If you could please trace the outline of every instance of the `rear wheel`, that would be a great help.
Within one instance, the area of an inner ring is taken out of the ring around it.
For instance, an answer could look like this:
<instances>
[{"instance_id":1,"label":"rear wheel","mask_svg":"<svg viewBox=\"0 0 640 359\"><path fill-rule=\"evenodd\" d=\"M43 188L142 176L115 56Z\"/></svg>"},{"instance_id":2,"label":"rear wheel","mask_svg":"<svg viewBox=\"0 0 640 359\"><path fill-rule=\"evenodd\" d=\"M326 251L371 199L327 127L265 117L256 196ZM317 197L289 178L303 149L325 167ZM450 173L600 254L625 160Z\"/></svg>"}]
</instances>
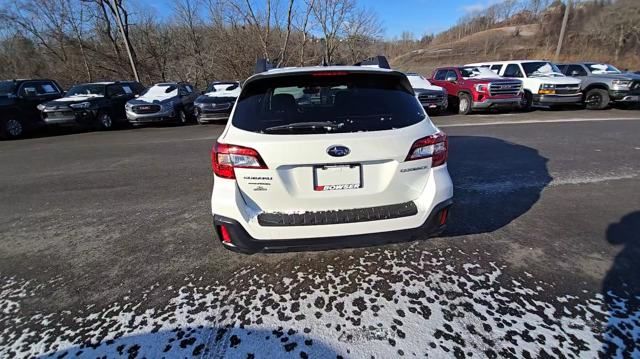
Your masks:
<instances>
[{"instance_id":1,"label":"rear wheel","mask_svg":"<svg viewBox=\"0 0 640 359\"><path fill-rule=\"evenodd\" d=\"M609 105L610 99L608 92L606 90L595 88L597 89L592 89L587 92L585 96L585 104L587 109L592 110L600 110L604 109Z\"/></svg>"},{"instance_id":2,"label":"rear wheel","mask_svg":"<svg viewBox=\"0 0 640 359\"><path fill-rule=\"evenodd\" d=\"M459 94L459 100L458 113L464 115L468 115L471 111L471 98L468 94L464 93L460 93L462 94Z\"/></svg>"},{"instance_id":3,"label":"rear wheel","mask_svg":"<svg viewBox=\"0 0 640 359\"><path fill-rule=\"evenodd\" d=\"M0 134L4 134L6 138L12 139L21 137L24 133L24 126L20 120L16 119L10 119L3 122L3 129Z\"/></svg>"}]
</instances>

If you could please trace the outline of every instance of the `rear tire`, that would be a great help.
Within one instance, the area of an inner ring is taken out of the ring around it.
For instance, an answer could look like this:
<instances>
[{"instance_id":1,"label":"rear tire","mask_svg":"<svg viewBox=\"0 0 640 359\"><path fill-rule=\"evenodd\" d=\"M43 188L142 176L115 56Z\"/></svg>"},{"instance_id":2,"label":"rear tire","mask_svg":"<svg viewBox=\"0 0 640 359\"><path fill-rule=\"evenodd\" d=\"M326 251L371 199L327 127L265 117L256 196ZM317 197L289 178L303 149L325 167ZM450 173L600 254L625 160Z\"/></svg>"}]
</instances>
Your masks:
<instances>
[{"instance_id":1,"label":"rear tire","mask_svg":"<svg viewBox=\"0 0 640 359\"><path fill-rule=\"evenodd\" d=\"M459 98L458 113L462 115L467 115L471 113L471 107L472 103L471 96L465 93L462 93L458 95Z\"/></svg>"},{"instance_id":2,"label":"rear tire","mask_svg":"<svg viewBox=\"0 0 640 359\"><path fill-rule=\"evenodd\" d=\"M609 95L607 91L603 89L596 88L588 91L584 98L585 105L587 109L592 110L601 110L605 109L609 105L610 99Z\"/></svg>"},{"instance_id":3,"label":"rear tire","mask_svg":"<svg viewBox=\"0 0 640 359\"><path fill-rule=\"evenodd\" d=\"M5 138L11 139L15 139L23 136L25 131L23 123L17 119L10 119L3 122L3 126L2 130L0 134L3 134Z\"/></svg>"}]
</instances>

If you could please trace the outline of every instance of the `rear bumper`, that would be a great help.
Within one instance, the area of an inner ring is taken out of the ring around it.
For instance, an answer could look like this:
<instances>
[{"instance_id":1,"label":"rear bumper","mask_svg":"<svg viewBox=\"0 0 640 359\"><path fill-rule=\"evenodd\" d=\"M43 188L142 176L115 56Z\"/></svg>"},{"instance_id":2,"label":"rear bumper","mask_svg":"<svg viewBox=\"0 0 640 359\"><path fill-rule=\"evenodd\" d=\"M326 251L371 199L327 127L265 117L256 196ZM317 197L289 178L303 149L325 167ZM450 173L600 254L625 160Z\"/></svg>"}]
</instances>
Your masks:
<instances>
[{"instance_id":1,"label":"rear bumper","mask_svg":"<svg viewBox=\"0 0 640 359\"><path fill-rule=\"evenodd\" d=\"M445 230L449 209L454 202L451 198L435 206L425 221L417 228L406 229L375 233L342 236L295 239L259 240L252 238L239 222L233 219L214 214L214 225L218 238L222 238L219 227L224 225L231 238L231 242L222 242L227 249L237 252L250 254L260 252L277 252L311 250L320 250L369 246L408 241L416 239L432 237L441 233Z\"/></svg>"},{"instance_id":2,"label":"rear bumper","mask_svg":"<svg viewBox=\"0 0 640 359\"><path fill-rule=\"evenodd\" d=\"M504 108L506 107L510 108L514 108L520 106L521 102L520 96L515 98L493 99L490 98L480 102L473 102L472 107L474 109Z\"/></svg>"},{"instance_id":3,"label":"rear bumper","mask_svg":"<svg viewBox=\"0 0 640 359\"><path fill-rule=\"evenodd\" d=\"M543 95L533 94L533 103L536 104L543 105L566 104L577 104L582 102L582 93L576 93L578 94L566 95Z\"/></svg>"}]
</instances>

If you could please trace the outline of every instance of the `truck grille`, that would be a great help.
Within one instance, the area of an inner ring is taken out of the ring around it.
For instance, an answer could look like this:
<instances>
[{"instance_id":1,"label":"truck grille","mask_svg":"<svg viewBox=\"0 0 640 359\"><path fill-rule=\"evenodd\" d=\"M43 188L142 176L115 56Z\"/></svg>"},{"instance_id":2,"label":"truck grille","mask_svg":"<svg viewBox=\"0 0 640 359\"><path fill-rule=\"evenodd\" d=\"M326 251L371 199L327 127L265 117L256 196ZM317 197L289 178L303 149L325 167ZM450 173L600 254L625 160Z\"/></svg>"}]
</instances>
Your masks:
<instances>
[{"instance_id":1,"label":"truck grille","mask_svg":"<svg viewBox=\"0 0 640 359\"><path fill-rule=\"evenodd\" d=\"M569 94L576 94L580 92L580 85L578 84L559 84L555 85L555 93L558 94L562 95Z\"/></svg>"},{"instance_id":2,"label":"truck grille","mask_svg":"<svg viewBox=\"0 0 640 359\"><path fill-rule=\"evenodd\" d=\"M150 114L159 112L161 110L161 106L159 105L149 104L151 105L136 105L132 106L132 111L137 114Z\"/></svg>"},{"instance_id":3,"label":"truck grille","mask_svg":"<svg viewBox=\"0 0 640 359\"><path fill-rule=\"evenodd\" d=\"M417 208L414 202L408 202L399 204L356 209L329 211L307 212L296 214L274 213L262 213L258 215L258 223L262 226L298 226L321 225L352 223L391 219L412 216L417 214Z\"/></svg>"},{"instance_id":4,"label":"truck grille","mask_svg":"<svg viewBox=\"0 0 640 359\"><path fill-rule=\"evenodd\" d=\"M431 93L427 92L428 93L421 93L418 95L418 99L421 104L438 104L442 102L445 95L441 92L435 92Z\"/></svg>"},{"instance_id":5,"label":"truck grille","mask_svg":"<svg viewBox=\"0 0 640 359\"><path fill-rule=\"evenodd\" d=\"M500 95L517 95L520 93L522 86L521 82L517 81L509 81L511 82L504 81L506 82L494 82L490 83L489 90L491 96Z\"/></svg>"}]
</instances>

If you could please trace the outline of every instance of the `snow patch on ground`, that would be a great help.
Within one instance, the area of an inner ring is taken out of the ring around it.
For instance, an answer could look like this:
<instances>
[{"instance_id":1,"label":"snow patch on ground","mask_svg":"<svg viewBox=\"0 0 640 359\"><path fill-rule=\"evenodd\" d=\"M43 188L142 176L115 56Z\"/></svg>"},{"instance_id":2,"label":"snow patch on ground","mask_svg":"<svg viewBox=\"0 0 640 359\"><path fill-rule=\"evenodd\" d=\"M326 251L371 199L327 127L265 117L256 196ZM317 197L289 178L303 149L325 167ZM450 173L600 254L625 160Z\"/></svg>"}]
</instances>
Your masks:
<instances>
[{"instance_id":1,"label":"snow patch on ground","mask_svg":"<svg viewBox=\"0 0 640 359\"><path fill-rule=\"evenodd\" d=\"M38 286L12 278L1 278L0 297L0 357L56 356L67 353L67 357L125 356L154 358L194 356L211 358L224 357L324 357L385 358L405 356L461 357L535 356L596 357L599 351L606 351L610 355L640 356L640 312L637 305L639 297L622 298L610 293L582 298L574 296L551 297L544 292L553 286L528 278L512 278L499 264L480 260L484 253L468 253L466 264L456 265L450 258L461 255L453 250L422 251L406 247L401 250L375 250L349 260L315 263L311 266L286 263L266 271L258 265L237 271L226 283L206 283L201 276L187 277L179 290L163 289L176 294L165 307L148 309L144 305L148 292L135 301L129 298L99 310L91 306L76 312L40 313L28 316L21 312L20 301L37 294Z\"/></svg>"}]
</instances>

